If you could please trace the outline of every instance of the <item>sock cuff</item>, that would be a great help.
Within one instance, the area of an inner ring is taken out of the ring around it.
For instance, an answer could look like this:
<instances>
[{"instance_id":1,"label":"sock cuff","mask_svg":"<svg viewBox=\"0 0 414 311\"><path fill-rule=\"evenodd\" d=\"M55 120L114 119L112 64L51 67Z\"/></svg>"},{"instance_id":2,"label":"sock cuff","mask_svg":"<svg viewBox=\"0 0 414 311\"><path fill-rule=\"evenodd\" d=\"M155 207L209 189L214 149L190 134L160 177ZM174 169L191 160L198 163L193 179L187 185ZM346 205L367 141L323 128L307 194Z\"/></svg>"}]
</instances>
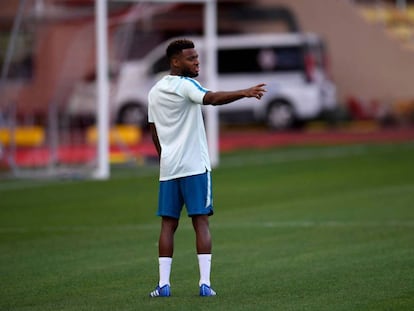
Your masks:
<instances>
[{"instance_id":1,"label":"sock cuff","mask_svg":"<svg viewBox=\"0 0 414 311\"><path fill-rule=\"evenodd\" d=\"M212 256L212 254L197 254L198 259L207 259L211 260Z\"/></svg>"},{"instance_id":2,"label":"sock cuff","mask_svg":"<svg viewBox=\"0 0 414 311\"><path fill-rule=\"evenodd\" d=\"M160 263L171 263L172 261L172 257L160 257L158 258L159 262Z\"/></svg>"}]
</instances>

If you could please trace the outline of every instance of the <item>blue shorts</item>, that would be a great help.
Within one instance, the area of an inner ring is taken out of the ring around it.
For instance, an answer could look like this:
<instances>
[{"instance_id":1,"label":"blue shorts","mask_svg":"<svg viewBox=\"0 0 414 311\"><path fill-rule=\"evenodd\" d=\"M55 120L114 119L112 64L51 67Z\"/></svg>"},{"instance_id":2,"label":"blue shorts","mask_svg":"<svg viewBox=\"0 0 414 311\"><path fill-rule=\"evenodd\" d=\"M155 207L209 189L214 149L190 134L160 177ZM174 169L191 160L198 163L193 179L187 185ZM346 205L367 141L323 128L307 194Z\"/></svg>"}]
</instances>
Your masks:
<instances>
[{"instance_id":1,"label":"blue shorts","mask_svg":"<svg viewBox=\"0 0 414 311\"><path fill-rule=\"evenodd\" d=\"M183 205L186 206L188 216L203 215L213 215L212 194L211 176L210 172L206 172L201 174L174 179L160 182L158 210L157 215L160 216L166 216L179 219Z\"/></svg>"}]
</instances>

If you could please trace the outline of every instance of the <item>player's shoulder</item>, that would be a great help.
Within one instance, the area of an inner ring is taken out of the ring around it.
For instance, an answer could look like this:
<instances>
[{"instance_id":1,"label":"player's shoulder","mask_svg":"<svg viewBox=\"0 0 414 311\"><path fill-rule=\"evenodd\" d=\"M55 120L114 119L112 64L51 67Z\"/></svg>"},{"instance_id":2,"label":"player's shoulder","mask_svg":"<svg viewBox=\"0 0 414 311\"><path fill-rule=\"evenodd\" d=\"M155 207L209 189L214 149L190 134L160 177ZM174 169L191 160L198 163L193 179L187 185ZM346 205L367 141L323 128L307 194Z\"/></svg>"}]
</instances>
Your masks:
<instances>
[{"instance_id":1,"label":"player's shoulder","mask_svg":"<svg viewBox=\"0 0 414 311\"><path fill-rule=\"evenodd\" d=\"M158 92L168 84L166 80L166 77L168 76L163 76L152 86L149 92L149 94L157 93Z\"/></svg>"},{"instance_id":2,"label":"player's shoulder","mask_svg":"<svg viewBox=\"0 0 414 311\"><path fill-rule=\"evenodd\" d=\"M180 78L187 86L191 88L195 88L201 91L205 92L209 91L203 87L198 81L192 78L188 77L181 76Z\"/></svg>"}]
</instances>

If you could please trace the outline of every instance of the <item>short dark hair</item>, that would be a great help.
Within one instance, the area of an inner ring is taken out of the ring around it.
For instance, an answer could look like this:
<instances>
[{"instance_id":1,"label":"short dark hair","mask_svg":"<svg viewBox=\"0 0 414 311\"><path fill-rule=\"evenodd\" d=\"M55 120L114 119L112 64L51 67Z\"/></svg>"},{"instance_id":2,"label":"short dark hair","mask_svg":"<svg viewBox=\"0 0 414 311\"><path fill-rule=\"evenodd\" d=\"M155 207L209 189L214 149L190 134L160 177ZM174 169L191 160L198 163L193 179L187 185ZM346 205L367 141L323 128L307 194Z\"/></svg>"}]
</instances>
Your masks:
<instances>
[{"instance_id":1,"label":"short dark hair","mask_svg":"<svg viewBox=\"0 0 414 311\"><path fill-rule=\"evenodd\" d=\"M183 51L181 50L193 48L195 47L193 42L191 40L183 39L179 39L171 42L168 46L166 52L168 59L170 59L174 56L179 54Z\"/></svg>"}]
</instances>

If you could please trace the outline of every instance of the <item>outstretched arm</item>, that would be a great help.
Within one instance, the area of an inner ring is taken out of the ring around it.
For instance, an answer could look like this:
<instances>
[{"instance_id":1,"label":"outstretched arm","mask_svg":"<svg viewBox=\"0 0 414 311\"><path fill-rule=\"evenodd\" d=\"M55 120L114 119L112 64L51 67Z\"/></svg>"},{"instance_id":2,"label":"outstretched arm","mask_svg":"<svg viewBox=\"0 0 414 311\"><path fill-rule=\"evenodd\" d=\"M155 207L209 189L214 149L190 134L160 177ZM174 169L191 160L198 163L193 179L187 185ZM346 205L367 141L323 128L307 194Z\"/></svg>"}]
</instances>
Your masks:
<instances>
[{"instance_id":1,"label":"outstretched arm","mask_svg":"<svg viewBox=\"0 0 414 311\"><path fill-rule=\"evenodd\" d=\"M157 151L159 158L161 157L161 148L158 137L155 125L154 123L149 123L150 130L152 135L152 139L155 147Z\"/></svg>"},{"instance_id":2,"label":"outstretched arm","mask_svg":"<svg viewBox=\"0 0 414 311\"><path fill-rule=\"evenodd\" d=\"M203 105L222 105L230 103L243 98L254 97L260 100L266 91L265 84L258 84L258 85L245 89L234 91L226 91L210 92L212 91L206 93L203 99Z\"/></svg>"}]
</instances>

